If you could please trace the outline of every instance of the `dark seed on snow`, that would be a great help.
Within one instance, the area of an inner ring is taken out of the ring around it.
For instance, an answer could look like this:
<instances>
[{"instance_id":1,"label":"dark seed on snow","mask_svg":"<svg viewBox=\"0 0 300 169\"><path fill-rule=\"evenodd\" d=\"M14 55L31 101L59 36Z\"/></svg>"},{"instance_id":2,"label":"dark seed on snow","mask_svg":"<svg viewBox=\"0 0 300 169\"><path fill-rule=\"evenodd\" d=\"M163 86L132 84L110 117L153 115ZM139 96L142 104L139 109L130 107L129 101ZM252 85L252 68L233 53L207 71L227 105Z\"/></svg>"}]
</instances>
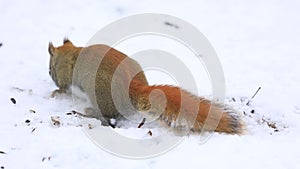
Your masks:
<instances>
[{"instance_id":1,"label":"dark seed on snow","mask_svg":"<svg viewBox=\"0 0 300 169\"><path fill-rule=\"evenodd\" d=\"M10 99L13 104L16 104L16 100L13 98Z\"/></svg>"},{"instance_id":2,"label":"dark seed on snow","mask_svg":"<svg viewBox=\"0 0 300 169\"><path fill-rule=\"evenodd\" d=\"M138 128L140 128L145 124L146 118L143 118L142 122L138 125Z\"/></svg>"},{"instance_id":3,"label":"dark seed on snow","mask_svg":"<svg viewBox=\"0 0 300 169\"><path fill-rule=\"evenodd\" d=\"M152 133L150 129L147 134L150 134L148 135L152 136Z\"/></svg>"},{"instance_id":4,"label":"dark seed on snow","mask_svg":"<svg viewBox=\"0 0 300 169\"><path fill-rule=\"evenodd\" d=\"M251 110L252 115L255 111L254 108L253 110Z\"/></svg>"},{"instance_id":5,"label":"dark seed on snow","mask_svg":"<svg viewBox=\"0 0 300 169\"><path fill-rule=\"evenodd\" d=\"M168 21L164 22L165 25L176 28L177 30L179 27L179 26L170 22L166 22Z\"/></svg>"},{"instance_id":6,"label":"dark seed on snow","mask_svg":"<svg viewBox=\"0 0 300 169\"><path fill-rule=\"evenodd\" d=\"M28 119L24 121L26 122L24 123L30 123L30 120Z\"/></svg>"},{"instance_id":7,"label":"dark seed on snow","mask_svg":"<svg viewBox=\"0 0 300 169\"><path fill-rule=\"evenodd\" d=\"M36 113L36 111L32 109L30 109L29 112L34 113Z\"/></svg>"},{"instance_id":8,"label":"dark seed on snow","mask_svg":"<svg viewBox=\"0 0 300 169\"><path fill-rule=\"evenodd\" d=\"M33 128L31 131L32 134L36 129L37 128Z\"/></svg>"}]
</instances>

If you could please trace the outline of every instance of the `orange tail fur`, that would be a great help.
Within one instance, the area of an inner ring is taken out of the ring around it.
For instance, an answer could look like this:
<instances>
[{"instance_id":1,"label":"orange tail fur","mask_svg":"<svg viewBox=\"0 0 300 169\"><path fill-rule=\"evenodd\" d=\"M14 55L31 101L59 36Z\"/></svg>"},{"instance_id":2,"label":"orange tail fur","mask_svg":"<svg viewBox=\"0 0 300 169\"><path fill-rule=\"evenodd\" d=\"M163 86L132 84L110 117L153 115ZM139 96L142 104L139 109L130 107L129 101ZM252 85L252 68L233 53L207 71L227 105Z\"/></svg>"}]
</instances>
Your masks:
<instances>
[{"instance_id":1,"label":"orange tail fur","mask_svg":"<svg viewBox=\"0 0 300 169\"><path fill-rule=\"evenodd\" d=\"M200 97L198 97L188 92L177 87L171 86L146 86L138 85L132 82L130 89L131 96L134 104L138 110L148 112L148 114L156 115L162 120L166 122L169 126L178 127L188 124L192 131L202 131L200 130L223 132L233 134L241 134L243 131L243 125L242 121L237 113L232 110L227 109L223 106L213 103L210 101Z\"/></svg>"}]
</instances>

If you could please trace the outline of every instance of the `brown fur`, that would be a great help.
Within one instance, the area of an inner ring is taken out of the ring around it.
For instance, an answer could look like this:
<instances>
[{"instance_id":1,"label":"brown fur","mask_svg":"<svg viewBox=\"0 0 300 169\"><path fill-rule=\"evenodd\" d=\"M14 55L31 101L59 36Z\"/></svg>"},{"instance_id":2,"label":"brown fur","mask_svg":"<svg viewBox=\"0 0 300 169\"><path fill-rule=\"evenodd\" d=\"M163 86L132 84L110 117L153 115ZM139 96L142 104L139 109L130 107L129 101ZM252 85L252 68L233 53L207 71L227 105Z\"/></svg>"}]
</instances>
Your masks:
<instances>
[{"instance_id":1,"label":"brown fur","mask_svg":"<svg viewBox=\"0 0 300 169\"><path fill-rule=\"evenodd\" d=\"M49 44L50 62L50 75L59 89L53 93L58 93L65 92L72 84L80 87L90 98L94 107L98 108L105 119L121 117L118 108L123 111L131 112L132 110L128 104L126 96L129 96L131 102L134 108L149 115L156 116L170 126L177 127L184 125L190 125L191 131L198 131L203 130L222 132L234 134L242 133L243 127L241 119L235 113L205 99L195 96L188 92L177 87L169 86L149 86L145 76L141 68L137 62L131 59L124 54L106 45L95 45L84 48L74 46L68 39L64 39L64 45L56 48L51 43ZM119 104L115 105L111 95L115 94ZM93 69L95 66L99 67L93 76ZM116 78L113 84L113 74ZM118 69L122 70L117 73L115 71ZM98 65L102 59L100 66ZM181 123L182 120L186 123Z\"/></svg>"}]
</instances>

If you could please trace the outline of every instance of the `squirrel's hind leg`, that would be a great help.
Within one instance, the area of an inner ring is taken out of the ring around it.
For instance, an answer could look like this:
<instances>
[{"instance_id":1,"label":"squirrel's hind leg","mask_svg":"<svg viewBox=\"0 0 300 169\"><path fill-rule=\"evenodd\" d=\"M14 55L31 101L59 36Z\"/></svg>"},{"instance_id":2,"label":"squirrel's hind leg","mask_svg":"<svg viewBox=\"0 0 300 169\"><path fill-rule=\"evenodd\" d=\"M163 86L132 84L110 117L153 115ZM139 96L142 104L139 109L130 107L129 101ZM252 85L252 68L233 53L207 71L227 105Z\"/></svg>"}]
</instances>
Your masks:
<instances>
[{"instance_id":1,"label":"squirrel's hind leg","mask_svg":"<svg viewBox=\"0 0 300 169\"><path fill-rule=\"evenodd\" d=\"M60 88L55 90L54 90L51 95L52 98L56 96L67 92L67 90L65 89Z\"/></svg>"},{"instance_id":2,"label":"squirrel's hind leg","mask_svg":"<svg viewBox=\"0 0 300 169\"><path fill-rule=\"evenodd\" d=\"M104 126L109 126L113 128L117 127L116 126L116 124L111 122L111 120L107 118L104 118L100 113L96 113L98 112L94 109L90 107L86 108L85 108L84 112L86 113L84 114L76 111L72 111L74 112L78 115L82 117L90 118L94 118L99 120L101 121L101 125Z\"/></svg>"}]
</instances>

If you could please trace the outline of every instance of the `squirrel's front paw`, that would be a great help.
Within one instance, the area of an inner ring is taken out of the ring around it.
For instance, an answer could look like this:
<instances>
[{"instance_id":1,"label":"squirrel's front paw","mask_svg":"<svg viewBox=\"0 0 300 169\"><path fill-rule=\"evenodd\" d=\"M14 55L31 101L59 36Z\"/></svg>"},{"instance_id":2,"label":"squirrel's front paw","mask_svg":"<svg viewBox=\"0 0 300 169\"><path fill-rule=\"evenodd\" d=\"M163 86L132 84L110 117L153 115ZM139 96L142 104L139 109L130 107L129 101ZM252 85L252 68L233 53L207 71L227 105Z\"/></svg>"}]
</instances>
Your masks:
<instances>
[{"instance_id":1,"label":"squirrel's front paw","mask_svg":"<svg viewBox=\"0 0 300 169\"><path fill-rule=\"evenodd\" d=\"M58 90L54 90L51 95L52 98L60 94L65 93L66 93L66 90L62 89L56 89Z\"/></svg>"}]
</instances>

